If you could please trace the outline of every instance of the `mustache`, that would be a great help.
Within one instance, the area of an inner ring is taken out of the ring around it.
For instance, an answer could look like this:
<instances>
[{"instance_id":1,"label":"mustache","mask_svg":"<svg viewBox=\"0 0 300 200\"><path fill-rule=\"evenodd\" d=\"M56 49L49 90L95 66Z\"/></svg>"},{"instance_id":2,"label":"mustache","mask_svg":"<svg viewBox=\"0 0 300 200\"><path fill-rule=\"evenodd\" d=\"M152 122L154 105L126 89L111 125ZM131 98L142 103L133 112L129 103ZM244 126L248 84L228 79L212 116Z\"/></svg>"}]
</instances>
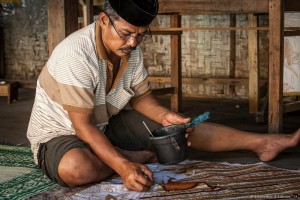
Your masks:
<instances>
[{"instance_id":1,"label":"mustache","mask_svg":"<svg viewBox=\"0 0 300 200\"><path fill-rule=\"evenodd\" d=\"M122 47L118 49L120 50L122 50L129 51L127 50L131 51L136 49L136 47L132 47L130 46L128 47Z\"/></svg>"}]
</instances>

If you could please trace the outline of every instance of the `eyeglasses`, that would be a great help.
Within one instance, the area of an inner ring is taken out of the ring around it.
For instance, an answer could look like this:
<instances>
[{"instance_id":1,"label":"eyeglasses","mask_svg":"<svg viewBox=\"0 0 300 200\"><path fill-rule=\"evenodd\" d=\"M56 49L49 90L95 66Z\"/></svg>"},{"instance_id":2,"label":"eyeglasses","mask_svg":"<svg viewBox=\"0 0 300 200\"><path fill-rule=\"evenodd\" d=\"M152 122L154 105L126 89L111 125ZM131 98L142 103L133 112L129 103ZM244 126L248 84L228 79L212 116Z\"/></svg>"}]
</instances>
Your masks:
<instances>
[{"instance_id":1,"label":"eyeglasses","mask_svg":"<svg viewBox=\"0 0 300 200\"><path fill-rule=\"evenodd\" d=\"M113 21L111 19L108 14L104 13L108 16L109 20L113 27L116 32L121 39L127 42L128 41L135 38L138 43L140 43L148 39L152 38L152 36L149 26L147 32L145 34L141 35L142 34L137 34L136 36L132 35L128 35L120 34L120 33L116 28L114 25Z\"/></svg>"}]
</instances>

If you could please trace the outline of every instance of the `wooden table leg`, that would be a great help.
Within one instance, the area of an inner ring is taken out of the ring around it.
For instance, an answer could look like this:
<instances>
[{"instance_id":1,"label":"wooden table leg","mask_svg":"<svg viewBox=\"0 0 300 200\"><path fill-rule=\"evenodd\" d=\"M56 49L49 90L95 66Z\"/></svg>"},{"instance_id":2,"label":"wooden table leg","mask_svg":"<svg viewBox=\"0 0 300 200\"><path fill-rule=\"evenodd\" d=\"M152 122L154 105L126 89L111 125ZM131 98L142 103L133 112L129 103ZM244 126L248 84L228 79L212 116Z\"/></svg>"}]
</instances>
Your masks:
<instances>
[{"instance_id":1,"label":"wooden table leg","mask_svg":"<svg viewBox=\"0 0 300 200\"><path fill-rule=\"evenodd\" d=\"M258 56L258 37L257 30L250 30L248 33L248 58L249 78L249 112L252 113L256 113L258 112L259 92L259 77ZM257 27L257 18L258 17L253 14L248 14L248 22L249 27Z\"/></svg>"},{"instance_id":2,"label":"wooden table leg","mask_svg":"<svg viewBox=\"0 0 300 200\"><path fill-rule=\"evenodd\" d=\"M180 112L182 108L182 85L181 64L181 35L172 35L171 38L171 83L172 87L175 87L175 93L171 95L171 110L176 112ZM180 27L181 25L181 16L179 15L172 15L171 18L171 27Z\"/></svg>"},{"instance_id":3,"label":"wooden table leg","mask_svg":"<svg viewBox=\"0 0 300 200\"><path fill-rule=\"evenodd\" d=\"M282 131L283 111L283 51L284 47L283 36L284 36L283 32L284 10L283 0L269 0L269 24L270 28L269 33L269 96L268 125L269 133L277 133Z\"/></svg>"}]
</instances>

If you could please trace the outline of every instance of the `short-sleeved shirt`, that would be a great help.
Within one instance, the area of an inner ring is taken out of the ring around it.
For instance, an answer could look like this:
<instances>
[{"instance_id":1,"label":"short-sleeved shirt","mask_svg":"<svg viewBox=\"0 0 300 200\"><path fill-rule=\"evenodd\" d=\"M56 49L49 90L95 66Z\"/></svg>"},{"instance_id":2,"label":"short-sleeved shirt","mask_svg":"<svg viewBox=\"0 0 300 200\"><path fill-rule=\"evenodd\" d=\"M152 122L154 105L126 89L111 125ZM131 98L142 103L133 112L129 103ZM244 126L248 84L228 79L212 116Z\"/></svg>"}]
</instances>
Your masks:
<instances>
[{"instance_id":1,"label":"short-sleeved shirt","mask_svg":"<svg viewBox=\"0 0 300 200\"><path fill-rule=\"evenodd\" d=\"M110 117L117 114L128 104L131 99L137 98L150 93L150 85L147 76L147 72L144 66L142 52L139 46L128 55L121 58L120 68L114 82L112 82L112 63L107 59L107 55L101 37L101 28L97 21L94 23L86 27L75 32L61 42L54 50L46 65L43 69L37 81L36 95L27 132L27 136L31 144L31 148L34 154L35 161L37 164L37 152L40 144L62 135L74 135L75 131L71 121L68 115L68 111L93 114L96 126L101 130L107 125Z\"/></svg>"}]
</instances>

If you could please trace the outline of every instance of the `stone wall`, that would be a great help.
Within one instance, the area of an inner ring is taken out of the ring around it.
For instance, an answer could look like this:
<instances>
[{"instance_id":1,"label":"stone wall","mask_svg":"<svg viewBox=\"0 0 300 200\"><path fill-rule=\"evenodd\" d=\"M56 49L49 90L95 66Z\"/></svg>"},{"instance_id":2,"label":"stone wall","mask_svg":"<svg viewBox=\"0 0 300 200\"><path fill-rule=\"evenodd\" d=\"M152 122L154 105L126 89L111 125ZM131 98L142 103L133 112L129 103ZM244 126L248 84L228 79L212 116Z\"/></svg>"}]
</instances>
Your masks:
<instances>
[{"instance_id":1,"label":"stone wall","mask_svg":"<svg viewBox=\"0 0 300 200\"><path fill-rule=\"evenodd\" d=\"M5 77L8 79L36 80L37 77L48 58L47 39L47 13L46 0L25 0L23 6L16 6L14 14L0 17L0 26L4 27L5 63Z\"/></svg>"}]
</instances>

